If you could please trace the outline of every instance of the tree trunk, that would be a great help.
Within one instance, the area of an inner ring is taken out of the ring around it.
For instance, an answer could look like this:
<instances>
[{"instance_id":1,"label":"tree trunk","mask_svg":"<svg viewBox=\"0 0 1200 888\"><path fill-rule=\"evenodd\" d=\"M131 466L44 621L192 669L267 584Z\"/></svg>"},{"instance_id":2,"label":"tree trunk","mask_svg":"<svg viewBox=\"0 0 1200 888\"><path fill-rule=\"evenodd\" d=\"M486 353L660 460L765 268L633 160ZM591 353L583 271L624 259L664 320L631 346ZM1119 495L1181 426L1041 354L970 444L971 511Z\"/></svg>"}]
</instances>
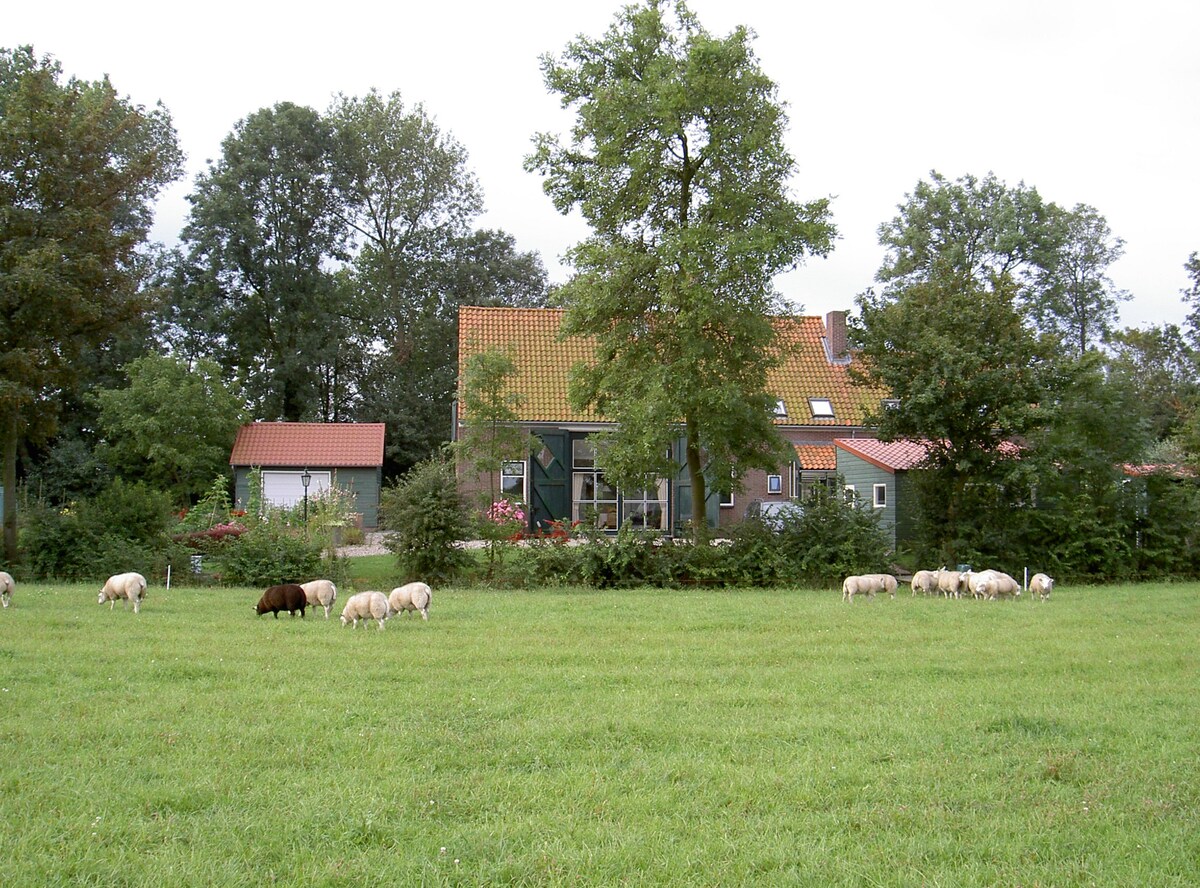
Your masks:
<instances>
[{"instance_id":1,"label":"tree trunk","mask_svg":"<svg viewBox=\"0 0 1200 888\"><path fill-rule=\"evenodd\" d=\"M686 461L692 492L692 535L694 544L701 544L707 541L709 534L706 507L706 480L704 475L698 431L693 420L688 419L686 423Z\"/></svg>"},{"instance_id":2,"label":"tree trunk","mask_svg":"<svg viewBox=\"0 0 1200 888\"><path fill-rule=\"evenodd\" d=\"M11 565L17 562L16 477L16 467L18 436L18 413L15 404L8 412L0 432L2 438L0 452L0 464L4 468L0 477L0 485L4 489L3 506L3 546L5 563Z\"/></svg>"}]
</instances>

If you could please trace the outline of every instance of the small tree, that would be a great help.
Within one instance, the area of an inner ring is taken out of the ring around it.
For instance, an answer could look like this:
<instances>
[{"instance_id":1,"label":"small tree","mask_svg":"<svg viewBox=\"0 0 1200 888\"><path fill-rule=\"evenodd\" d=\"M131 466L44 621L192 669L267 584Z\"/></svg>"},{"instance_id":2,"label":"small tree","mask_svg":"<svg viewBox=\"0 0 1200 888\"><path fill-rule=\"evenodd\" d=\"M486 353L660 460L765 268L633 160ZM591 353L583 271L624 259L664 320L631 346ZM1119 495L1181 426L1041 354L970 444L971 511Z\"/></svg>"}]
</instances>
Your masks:
<instances>
[{"instance_id":1,"label":"small tree","mask_svg":"<svg viewBox=\"0 0 1200 888\"><path fill-rule=\"evenodd\" d=\"M482 495L479 526L480 534L488 543L490 577L494 570L498 545L521 528L527 512L500 496L500 478L505 462L525 459L534 448L534 438L519 425L519 409L524 401L524 395L510 390L509 383L518 370L510 353L494 348L471 355L464 369L461 391L465 429L457 444L457 452L476 473L488 475L488 488Z\"/></svg>"},{"instance_id":2,"label":"small tree","mask_svg":"<svg viewBox=\"0 0 1200 888\"><path fill-rule=\"evenodd\" d=\"M433 583L451 581L466 567L467 556L456 544L467 536L466 514L458 489L452 463L444 458L432 458L416 465L401 479L381 492L380 512L381 524L386 531L385 546L396 555L402 577Z\"/></svg>"}]
</instances>

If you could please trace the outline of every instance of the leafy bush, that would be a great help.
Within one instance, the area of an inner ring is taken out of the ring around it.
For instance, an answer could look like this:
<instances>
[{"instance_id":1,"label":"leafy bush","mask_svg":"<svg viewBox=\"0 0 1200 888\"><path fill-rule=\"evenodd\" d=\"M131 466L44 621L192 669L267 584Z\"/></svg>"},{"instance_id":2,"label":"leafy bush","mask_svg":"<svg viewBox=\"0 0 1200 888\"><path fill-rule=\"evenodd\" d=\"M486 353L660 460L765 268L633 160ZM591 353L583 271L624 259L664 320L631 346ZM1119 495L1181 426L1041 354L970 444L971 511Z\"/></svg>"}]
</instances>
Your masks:
<instances>
[{"instance_id":1,"label":"leafy bush","mask_svg":"<svg viewBox=\"0 0 1200 888\"><path fill-rule=\"evenodd\" d=\"M452 465L446 459L434 458L415 465L403 478L381 491L380 515L382 527L386 530L385 545L396 556L400 575L436 584L450 582L465 569L469 558L456 544L468 536L468 523Z\"/></svg>"},{"instance_id":2,"label":"leafy bush","mask_svg":"<svg viewBox=\"0 0 1200 888\"><path fill-rule=\"evenodd\" d=\"M773 568L778 581L806 586L831 587L838 586L846 575L873 572L883 572L889 569L891 546L885 531L881 528L877 511L845 502L838 493L818 488L804 503L801 515L789 514L782 516Z\"/></svg>"},{"instance_id":3,"label":"leafy bush","mask_svg":"<svg viewBox=\"0 0 1200 888\"><path fill-rule=\"evenodd\" d=\"M52 508L43 503L30 505L23 517L21 539L27 569L34 577L73 580L101 579L117 572L138 571L149 577L163 575L170 556L171 544L166 535L170 520L170 501L165 493L153 490L141 483L131 484L118 480L94 497L63 508Z\"/></svg>"},{"instance_id":4,"label":"leafy bush","mask_svg":"<svg viewBox=\"0 0 1200 888\"><path fill-rule=\"evenodd\" d=\"M303 582L322 574L321 545L305 537L302 531L289 526L277 515L271 515L264 522L254 524L243 533L222 543L217 551L223 569L222 581L229 584L255 586L266 586L280 583Z\"/></svg>"}]
</instances>

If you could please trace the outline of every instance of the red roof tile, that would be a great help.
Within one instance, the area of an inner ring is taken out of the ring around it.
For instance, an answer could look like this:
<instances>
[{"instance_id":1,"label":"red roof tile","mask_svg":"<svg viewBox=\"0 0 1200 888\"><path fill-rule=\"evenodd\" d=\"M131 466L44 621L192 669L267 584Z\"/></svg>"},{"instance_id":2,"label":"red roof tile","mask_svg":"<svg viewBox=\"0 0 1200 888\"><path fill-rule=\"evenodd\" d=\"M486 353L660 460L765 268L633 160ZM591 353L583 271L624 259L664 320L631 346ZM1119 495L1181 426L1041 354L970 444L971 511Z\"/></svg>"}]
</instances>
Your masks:
<instances>
[{"instance_id":1,"label":"red roof tile","mask_svg":"<svg viewBox=\"0 0 1200 888\"><path fill-rule=\"evenodd\" d=\"M234 466L349 467L373 467L382 465L383 459L385 424L379 423L308 423L263 422L242 426L238 431L229 462Z\"/></svg>"},{"instance_id":2,"label":"red roof tile","mask_svg":"<svg viewBox=\"0 0 1200 888\"><path fill-rule=\"evenodd\" d=\"M836 448L832 445L808 445L798 444L794 446L799 467L803 470L825 470L832 471L836 469Z\"/></svg>"},{"instance_id":3,"label":"red roof tile","mask_svg":"<svg viewBox=\"0 0 1200 888\"><path fill-rule=\"evenodd\" d=\"M835 446L864 460L879 468L892 473L898 470L908 470L919 464L927 455L927 447L923 442L904 440L884 442L874 438L859 438L849 439L839 438L834 441Z\"/></svg>"},{"instance_id":4,"label":"red roof tile","mask_svg":"<svg viewBox=\"0 0 1200 888\"><path fill-rule=\"evenodd\" d=\"M490 307L462 307L459 313L459 374L470 356L495 347L510 348L518 370L510 388L526 397L520 417L527 422L599 422L605 419L593 410L573 411L568 400L568 372L574 364L591 360L595 348L590 339L579 337L558 340L563 310ZM777 318L776 325L788 354L783 364L768 374L768 389L784 403L787 415L777 418L776 424L838 427L862 425L866 412L879 407L881 393L853 385L846 364L829 362L824 342L825 329L822 317ZM833 418L814 418L809 399L828 399L833 409Z\"/></svg>"}]
</instances>

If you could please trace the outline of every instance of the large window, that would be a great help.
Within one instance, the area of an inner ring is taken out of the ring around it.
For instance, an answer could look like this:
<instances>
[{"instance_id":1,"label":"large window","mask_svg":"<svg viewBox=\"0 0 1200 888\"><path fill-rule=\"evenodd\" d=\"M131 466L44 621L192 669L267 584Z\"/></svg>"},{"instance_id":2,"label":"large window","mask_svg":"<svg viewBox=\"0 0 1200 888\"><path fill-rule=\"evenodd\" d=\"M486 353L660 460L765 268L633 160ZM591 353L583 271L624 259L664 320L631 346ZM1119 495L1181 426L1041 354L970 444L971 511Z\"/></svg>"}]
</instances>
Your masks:
<instances>
[{"instance_id":1,"label":"large window","mask_svg":"<svg viewBox=\"0 0 1200 888\"><path fill-rule=\"evenodd\" d=\"M618 508L617 488L607 482L596 463L596 453L594 444L586 439L575 439L572 443L572 520L592 524L600 529L613 530L617 528Z\"/></svg>"},{"instance_id":2,"label":"large window","mask_svg":"<svg viewBox=\"0 0 1200 888\"><path fill-rule=\"evenodd\" d=\"M621 524L627 523L636 528L663 531L668 529L668 484L666 480L660 480L645 488L621 492L606 480L597 462L595 445L589 440L581 438L572 441L572 518L603 530L617 530L619 516Z\"/></svg>"},{"instance_id":3,"label":"large window","mask_svg":"<svg viewBox=\"0 0 1200 888\"><path fill-rule=\"evenodd\" d=\"M667 530L667 482L661 479L655 487L625 492L621 495L621 508L622 522L640 529L663 531Z\"/></svg>"}]
</instances>

